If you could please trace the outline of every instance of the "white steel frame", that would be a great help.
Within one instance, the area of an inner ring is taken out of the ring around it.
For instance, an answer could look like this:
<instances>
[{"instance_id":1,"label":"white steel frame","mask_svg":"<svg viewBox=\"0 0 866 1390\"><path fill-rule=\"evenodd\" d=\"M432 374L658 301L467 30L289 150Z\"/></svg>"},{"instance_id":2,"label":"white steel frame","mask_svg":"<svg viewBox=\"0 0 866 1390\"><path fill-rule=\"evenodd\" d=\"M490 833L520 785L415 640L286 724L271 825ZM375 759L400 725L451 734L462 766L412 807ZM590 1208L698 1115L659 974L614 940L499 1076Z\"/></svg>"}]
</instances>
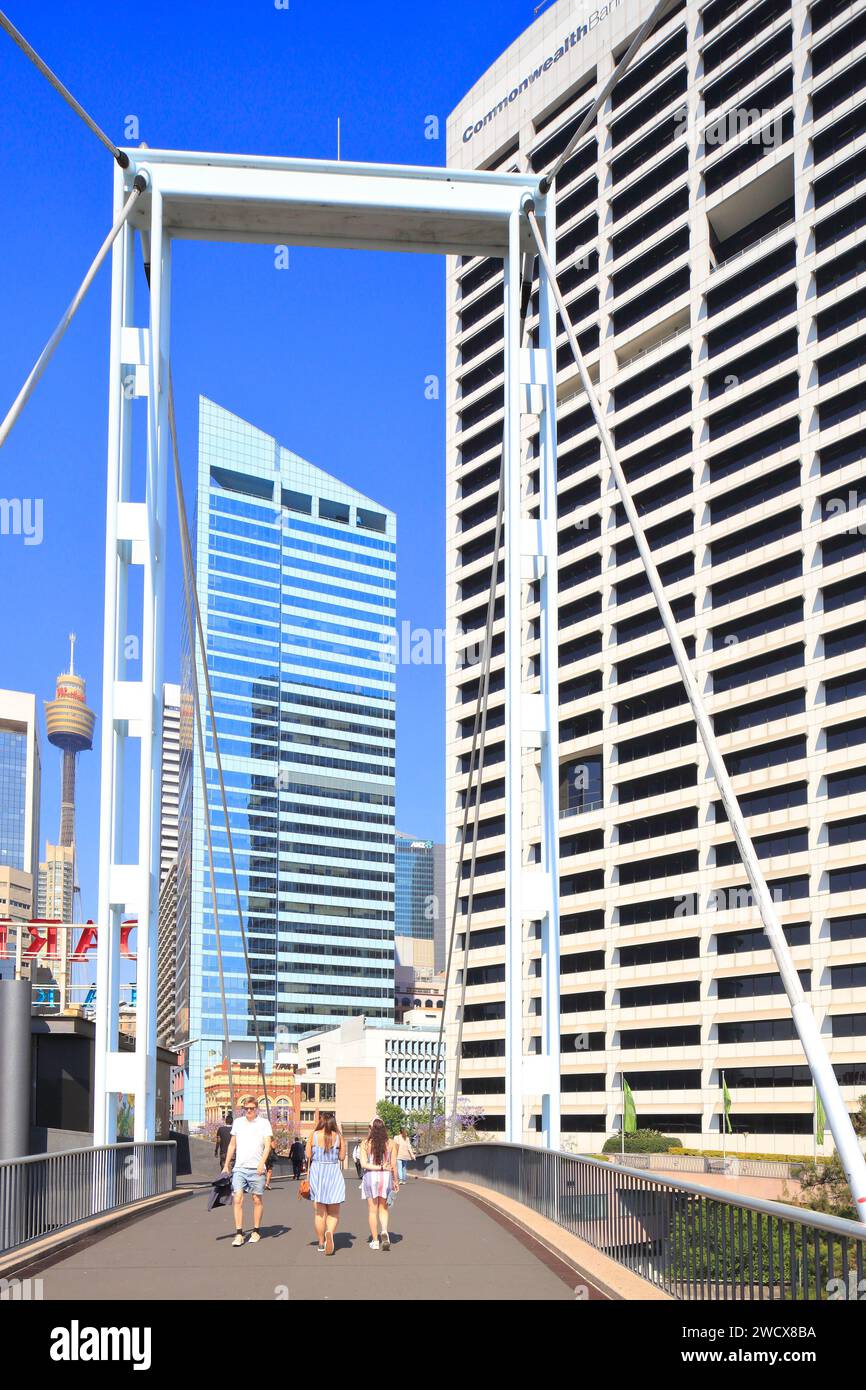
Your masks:
<instances>
[{"instance_id":1,"label":"white steel frame","mask_svg":"<svg viewBox=\"0 0 866 1390\"><path fill-rule=\"evenodd\" d=\"M507 1140L522 1142L524 1100L541 1100L544 1143L554 1149L559 1143L559 1020L557 614L555 311L550 284L542 274L539 348L521 350L520 266L534 246L522 208L531 197L555 261L553 217L535 176L179 152L128 150L129 168L115 170L115 213L121 207L136 174L145 174L149 185L113 247L109 405L99 902L94 1143L114 1142L118 1095L134 1096L136 1141L155 1138L156 983L165 575L171 244L177 238L502 257L505 264L505 409L503 457L505 476L506 935L508 992L506 1006ZM531 1057L523 1053L523 924L542 923L542 1053ZM134 1052L120 1053L118 1028L120 922L135 915L138 921L137 1025ZM540 693L524 693L521 664L522 589L533 578L539 582L541 605ZM522 763L534 754L541 762L541 863L524 867ZM539 521L522 518L521 416L539 416ZM127 680L128 587L131 565L142 568L141 679ZM132 410L135 397L147 397L147 440L144 499L132 496ZM124 775L130 739L139 740L138 841L136 862L123 862L123 826L136 798ZM137 326L134 307L135 229L141 234L151 269L148 321Z\"/></svg>"}]
</instances>

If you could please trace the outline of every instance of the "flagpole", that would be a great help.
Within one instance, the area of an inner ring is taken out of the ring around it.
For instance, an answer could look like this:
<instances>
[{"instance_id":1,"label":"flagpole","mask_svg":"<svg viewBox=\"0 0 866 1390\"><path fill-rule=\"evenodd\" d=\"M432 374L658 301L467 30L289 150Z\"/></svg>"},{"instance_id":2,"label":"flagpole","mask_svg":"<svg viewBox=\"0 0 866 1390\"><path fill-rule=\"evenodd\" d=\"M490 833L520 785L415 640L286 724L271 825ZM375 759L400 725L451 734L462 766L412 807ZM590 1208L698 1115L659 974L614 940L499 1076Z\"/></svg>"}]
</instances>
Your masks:
<instances>
[{"instance_id":1,"label":"flagpole","mask_svg":"<svg viewBox=\"0 0 866 1390\"><path fill-rule=\"evenodd\" d=\"M625 1138L625 1125L626 1121L625 1110L625 1082L624 1073L621 1073L621 1099L622 1103L621 1120L621 1155L624 1156L625 1150L624 1144Z\"/></svg>"},{"instance_id":2,"label":"flagpole","mask_svg":"<svg viewBox=\"0 0 866 1390\"><path fill-rule=\"evenodd\" d=\"M727 1126L727 1113L725 1099L725 1074L723 1070L721 1073L722 1089L722 1124L723 1146L723 1167L726 1167L726 1148Z\"/></svg>"},{"instance_id":3,"label":"flagpole","mask_svg":"<svg viewBox=\"0 0 866 1390\"><path fill-rule=\"evenodd\" d=\"M817 1089L813 1084L813 1165L817 1168Z\"/></svg>"}]
</instances>

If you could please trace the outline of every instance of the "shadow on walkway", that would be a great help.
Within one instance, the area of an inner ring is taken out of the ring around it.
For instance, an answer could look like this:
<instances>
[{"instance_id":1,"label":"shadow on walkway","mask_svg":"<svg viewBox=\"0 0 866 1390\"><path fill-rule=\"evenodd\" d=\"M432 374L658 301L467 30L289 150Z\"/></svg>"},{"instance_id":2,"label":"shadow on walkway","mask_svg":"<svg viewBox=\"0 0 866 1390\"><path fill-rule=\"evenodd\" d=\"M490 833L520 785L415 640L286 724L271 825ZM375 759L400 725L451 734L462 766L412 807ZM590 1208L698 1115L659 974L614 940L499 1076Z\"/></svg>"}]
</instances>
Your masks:
<instances>
[{"instance_id":1,"label":"shadow on walkway","mask_svg":"<svg viewBox=\"0 0 866 1390\"><path fill-rule=\"evenodd\" d=\"M574 1287L540 1260L531 1247L453 1189L414 1179L402 1187L391 1213L392 1251L371 1251L368 1242L367 1211L354 1180L349 1180L333 1257L318 1254L310 1205L297 1199L295 1182L278 1177L266 1197L261 1242L233 1249L233 1211L223 1207L207 1212L207 1188L190 1186L189 1194L79 1249L41 1272L45 1300L382 1300L515 1300L574 1301ZM217 1164L202 1173L203 1163L193 1158L193 1173L183 1185L211 1182ZM251 1220L251 1204L246 1201L245 1220Z\"/></svg>"}]
</instances>

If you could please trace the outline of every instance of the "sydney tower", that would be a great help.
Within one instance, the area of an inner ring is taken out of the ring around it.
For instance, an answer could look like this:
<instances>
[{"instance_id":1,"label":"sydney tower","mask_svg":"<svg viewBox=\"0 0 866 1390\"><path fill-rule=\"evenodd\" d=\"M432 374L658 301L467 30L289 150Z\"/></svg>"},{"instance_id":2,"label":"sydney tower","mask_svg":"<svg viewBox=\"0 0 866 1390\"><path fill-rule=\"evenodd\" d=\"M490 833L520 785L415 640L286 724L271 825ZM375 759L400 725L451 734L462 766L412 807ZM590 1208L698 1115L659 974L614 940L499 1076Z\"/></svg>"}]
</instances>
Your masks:
<instances>
[{"instance_id":1,"label":"sydney tower","mask_svg":"<svg viewBox=\"0 0 866 1390\"><path fill-rule=\"evenodd\" d=\"M62 674L57 679L55 699L45 704L46 729L49 742L63 751L60 832L59 844L63 846L75 846L75 796L76 760L79 753L92 750L95 715L86 705L86 681L74 672L74 634L70 634L70 668L68 673Z\"/></svg>"}]
</instances>

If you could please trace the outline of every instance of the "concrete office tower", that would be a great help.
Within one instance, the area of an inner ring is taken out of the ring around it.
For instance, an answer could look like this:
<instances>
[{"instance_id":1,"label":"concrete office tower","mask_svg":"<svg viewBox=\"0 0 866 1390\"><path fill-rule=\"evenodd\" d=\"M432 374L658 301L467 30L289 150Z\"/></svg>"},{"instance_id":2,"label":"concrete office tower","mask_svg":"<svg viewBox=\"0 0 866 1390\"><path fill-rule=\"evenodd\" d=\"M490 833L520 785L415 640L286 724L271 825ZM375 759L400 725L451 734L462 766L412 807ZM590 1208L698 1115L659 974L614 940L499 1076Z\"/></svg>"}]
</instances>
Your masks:
<instances>
[{"instance_id":1,"label":"concrete office tower","mask_svg":"<svg viewBox=\"0 0 866 1390\"><path fill-rule=\"evenodd\" d=\"M866 659L862 613L866 584L863 237L866 175L862 8L833 0L679 1L668 11L556 180L558 276L765 869L848 1103L866 1089ZM639 1121L695 1145L720 1148L721 1072L732 1095L732 1149L811 1153L813 1095L809 1073L685 697L562 332L559 338L559 724L561 767L562 1142L592 1152L619 1126L623 1072L634 1093ZM493 65L450 118L447 157L454 167L549 169L651 6L648 0L594 7L559 0ZM484 624L502 433L502 267L490 259L448 264L448 629L476 633ZM492 1132L503 1128L504 987L502 709L503 656L496 655L460 1075L460 1091L478 1098ZM458 642L448 675L448 853L452 885L474 705L461 699L479 671L458 666ZM523 1052L538 1048L537 942L526 927ZM524 690L534 690L535 593L525 583ZM526 518L533 517L536 420L524 420ZM539 1128L537 1097L525 1096L524 1133L530 1141ZM532 793L531 756L523 773L528 809Z\"/></svg>"},{"instance_id":2,"label":"concrete office tower","mask_svg":"<svg viewBox=\"0 0 866 1390\"><path fill-rule=\"evenodd\" d=\"M176 860L178 851L179 766L180 758L180 686L176 684L165 684L163 691L162 774L160 805L160 885L164 881L172 863Z\"/></svg>"},{"instance_id":3,"label":"concrete office tower","mask_svg":"<svg viewBox=\"0 0 866 1390\"><path fill-rule=\"evenodd\" d=\"M176 858L170 862L160 887L158 911L157 982L157 1041L160 1046L174 1048L177 1014L176 977L177 969L177 948L178 864Z\"/></svg>"},{"instance_id":4,"label":"concrete office tower","mask_svg":"<svg viewBox=\"0 0 866 1390\"><path fill-rule=\"evenodd\" d=\"M73 922L74 900L75 853L73 845L53 845L46 842L46 859L39 863L37 917L55 919L65 923Z\"/></svg>"},{"instance_id":5,"label":"concrete office tower","mask_svg":"<svg viewBox=\"0 0 866 1390\"><path fill-rule=\"evenodd\" d=\"M0 689L0 870L5 870L0 888L0 915L28 921L33 915L39 851L41 772L40 748L35 695Z\"/></svg>"},{"instance_id":6,"label":"concrete office tower","mask_svg":"<svg viewBox=\"0 0 866 1390\"><path fill-rule=\"evenodd\" d=\"M445 973L447 946L446 936L450 928L450 912L453 908L453 902L449 904L446 876L446 848L444 844L433 843L433 890L435 907L434 930L434 973L438 975Z\"/></svg>"},{"instance_id":7,"label":"concrete office tower","mask_svg":"<svg viewBox=\"0 0 866 1390\"><path fill-rule=\"evenodd\" d=\"M55 699L45 703L45 716L48 741L62 751L61 810L59 844L65 846L75 846L75 797L76 763L79 753L92 750L95 715L86 705L86 686L84 678L74 673L74 655L75 635L70 633L70 671L58 676Z\"/></svg>"},{"instance_id":8,"label":"concrete office tower","mask_svg":"<svg viewBox=\"0 0 866 1390\"><path fill-rule=\"evenodd\" d=\"M157 981L157 1040L162 1046L173 1047L176 1022L177 920L177 878L180 744L180 685L167 683L163 689L162 773L160 808L160 882L158 912Z\"/></svg>"},{"instance_id":9,"label":"concrete office tower","mask_svg":"<svg viewBox=\"0 0 866 1390\"><path fill-rule=\"evenodd\" d=\"M33 913L32 895L33 891L32 876L0 863L0 980L20 978L23 974L30 975L30 967L23 963L22 953L29 936L26 924L30 923Z\"/></svg>"},{"instance_id":10,"label":"concrete office tower","mask_svg":"<svg viewBox=\"0 0 866 1390\"><path fill-rule=\"evenodd\" d=\"M277 1028L284 1043L303 1032L357 1015L393 1019L394 959L394 802L396 526L394 515L288 450L271 437L206 399L201 400L195 549L198 591L207 633L207 659L212 681L257 1009L271 1067ZM204 1069L224 1059L224 1037L199 764L190 711L191 672L187 639L182 680L177 1004L179 1041L196 1040L190 1050L184 1114L192 1123L201 1119ZM233 1061L255 1060L254 1032L211 734L208 729L205 758Z\"/></svg>"}]
</instances>

